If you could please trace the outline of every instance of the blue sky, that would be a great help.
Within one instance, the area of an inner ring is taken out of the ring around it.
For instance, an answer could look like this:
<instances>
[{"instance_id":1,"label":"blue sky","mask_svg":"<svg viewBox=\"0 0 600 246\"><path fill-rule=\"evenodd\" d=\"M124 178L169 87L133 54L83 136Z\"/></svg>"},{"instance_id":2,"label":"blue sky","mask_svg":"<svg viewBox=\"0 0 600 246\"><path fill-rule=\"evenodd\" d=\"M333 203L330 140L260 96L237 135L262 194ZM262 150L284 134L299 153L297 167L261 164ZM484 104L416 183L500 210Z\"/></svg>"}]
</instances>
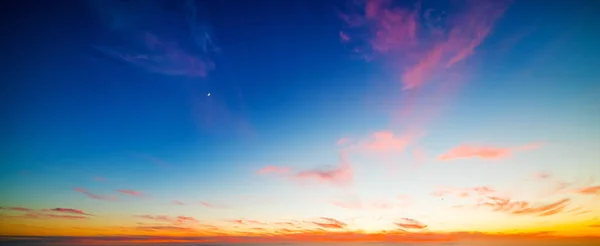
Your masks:
<instances>
[{"instance_id":1,"label":"blue sky","mask_svg":"<svg viewBox=\"0 0 600 246\"><path fill-rule=\"evenodd\" d=\"M487 186L518 201L544 205L567 196L572 207L590 210L584 220L600 216L594 199L572 191L598 186L600 142L599 51L594 45L600 42L592 4L588 1L515 1L498 2L396 1L391 6L375 0L355 5L345 1L267 1L95 1L23 4L22 15L14 17L8 48L13 68L4 94L9 106L4 109L1 180L3 195L0 206L45 207L71 207L106 216L91 224L99 229L123 218L133 224L132 215L184 215L218 225L239 218L269 221L326 217L348 220L348 228L371 231L390 230L378 217L385 216L390 224L401 217L429 222L431 230L456 231L480 228L497 231L525 222L536 228L535 221L542 219L555 226L568 212L541 218L513 217L488 211L478 211L480 220L462 223L455 221L469 212L451 212L465 200L448 198L445 203L430 195L442 187L465 188ZM410 197L412 207L375 208L397 200L399 196ZM550 181L527 183L527 189L517 189L542 171L552 177ZM354 210L333 205L338 201L360 201L361 207ZM114 196L118 201L106 201L75 191L76 187L98 195ZM568 189L542 197L559 182L572 182ZM16 217L18 224L47 223ZM358 26L343 17L355 17L364 21ZM440 159L444 153L458 153L448 161ZM377 133L393 134L389 139L377 139ZM115 190L137 191L144 195L129 195ZM264 175L257 173L265 167L274 167ZM465 151L465 146L474 146L481 151ZM330 176L323 175L328 170L340 170ZM173 201L182 201L185 206L173 206ZM379 14L369 16L370 6ZM436 47L443 51L436 61ZM402 89L414 82L416 88Z\"/></svg>"}]
</instances>

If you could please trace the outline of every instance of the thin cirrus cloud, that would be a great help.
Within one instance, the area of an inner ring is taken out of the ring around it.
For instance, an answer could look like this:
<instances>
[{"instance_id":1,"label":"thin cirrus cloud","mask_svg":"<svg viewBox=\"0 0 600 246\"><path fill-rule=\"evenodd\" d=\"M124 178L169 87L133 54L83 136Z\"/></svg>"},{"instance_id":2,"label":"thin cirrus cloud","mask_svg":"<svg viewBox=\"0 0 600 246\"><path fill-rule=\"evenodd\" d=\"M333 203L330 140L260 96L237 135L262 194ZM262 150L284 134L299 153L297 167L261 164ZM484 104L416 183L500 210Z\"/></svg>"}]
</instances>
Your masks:
<instances>
[{"instance_id":1,"label":"thin cirrus cloud","mask_svg":"<svg viewBox=\"0 0 600 246\"><path fill-rule=\"evenodd\" d=\"M348 161L346 152L342 152L340 155L340 158L338 166L332 169L322 170L316 170L318 169L301 171L294 174L293 178L298 181L303 182L312 182L319 183L330 184L338 186L347 186L352 184L354 179L354 172L352 167Z\"/></svg>"},{"instance_id":2,"label":"thin cirrus cloud","mask_svg":"<svg viewBox=\"0 0 600 246\"><path fill-rule=\"evenodd\" d=\"M446 73L457 64L474 54L477 47L488 37L494 25L510 5L511 1L506 0L494 1L467 1L462 5L457 5L458 11L452 15L442 15L440 10L434 9L421 9L420 4L411 7L401 7L388 0L368 0L359 6L361 12L340 15L342 19L347 25L348 29L340 34L342 42L348 43L354 40L362 41L356 49L366 57L386 57L403 71L401 78L404 90L417 88L422 86L435 76Z\"/></svg>"},{"instance_id":3,"label":"thin cirrus cloud","mask_svg":"<svg viewBox=\"0 0 600 246\"><path fill-rule=\"evenodd\" d=\"M428 226L425 224L418 221L414 219L407 218L403 218L396 222L394 223L399 227L403 229L414 229L419 230L426 229Z\"/></svg>"},{"instance_id":4,"label":"thin cirrus cloud","mask_svg":"<svg viewBox=\"0 0 600 246\"><path fill-rule=\"evenodd\" d=\"M86 213L79 209L67 208L37 209L28 208L24 207L0 207L0 210L7 210L17 212L21 212L22 214L14 216L5 216L7 217L11 217L31 219L87 219L91 214Z\"/></svg>"},{"instance_id":5,"label":"thin cirrus cloud","mask_svg":"<svg viewBox=\"0 0 600 246\"><path fill-rule=\"evenodd\" d=\"M600 195L600 185L596 185L598 186L594 186L584 187L576 190L576 194L577 193L585 195Z\"/></svg>"},{"instance_id":6,"label":"thin cirrus cloud","mask_svg":"<svg viewBox=\"0 0 600 246\"><path fill-rule=\"evenodd\" d=\"M526 201L514 200L504 195L499 195L499 192L495 189L485 186L479 186L481 187L465 188L442 188L432 193L432 196L441 198L450 196L462 199L475 199L477 202L472 206L468 206L458 205L457 208L463 207L474 208L485 208L495 212L501 212L516 215L548 216L564 212L566 208L570 205L571 200L566 198L547 204L534 204Z\"/></svg>"},{"instance_id":7,"label":"thin cirrus cloud","mask_svg":"<svg viewBox=\"0 0 600 246\"><path fill-rule=\"evenodd\" d=\"M217 50L208 31L206 22L200 20L194 1L188 1L187 5L178 6L183 13L179 22L160 18L162 16L168 16L158 3L150 1L137 2L133 1L95 1L93 7L98 13L106 28L112 32L120 43L105 43L93 46L97 50L107 56L135 66L150 72L173 76L204 77L214 68L214 64L210 58L210 53ZM132 9L144 9L144 11L132 11Z\"/></svg>"},{"instance_id":8,"label":"thin cirrus cloud","mask_svg":"<svg viewBox=\"0 0 600 246\"><path fill-rule=\"evenodd\" d=\"M508 157L512 155L516 152L532 150L542 147L542 143L532 143L521 146L515 147L503 147L489 146L477 145L465 144L457 146L451 149L445 153L438 156L438 160L445 161L456 159L481 158L479 159L500 159Z\"/></svg>"},{"instance_id":9,"label":"thin cirrus cloud","mask_svg":"<svg viewBox=\"0 0 600 246\"><path fill-rule=\"evenodd\" d=\"M345 137L341 137L343 138L339 138L336 142L336 145L340 146L348 144L351 140L352 139Z\"/></svg>"},{"instance_id":10,"label":"thin cirrus cloud","mask_svg":"<svg viewBox=\"0 0 600 246\"><path fill-rule=\"evenodd\" d=\"M323 217L319 219L321 220L312 223L314 224L324 228L333 229L344 229L347 225L347 224L343 222L332 218Z\"/></svg>"},{"instance_id":11,"label":"thin cirrus cloud","mask_svg":"<svg viewBox=\"0 0 600 246\"><path fill-rule=\"evenodd\" d=\"M364 142L361 146L363 150L377 152L400 152L404 151L406 147L410 144L413 137L409 135L405 135L399 136L390 131L380 131L372 133L370 140Z\"/></svg>"},{"instance_id":12,"label":"thin cirrus cloud","mask_svg":"<svg viewBox=\"0 0 600 246\"><path fill-rule=\"evenodd\" d=\"M48 209L47 211L63 213L75 214L84 215L91 215L86 213L81 210L69 208L55 208L51 209Z\"/></svg>"},{"instance_id":13,"label":"thin cirrus cloud","mask_svg":"<svg viewBox=\"0 0 600 246\"><path fill-rule=\"evenodd\" d=\"M201 200L200 205L201 205L208 208L219 209L225 209L229 208L229 206L222 204L218 204L210 202L202 201Z\"/></svg>"},{"instance_id":14,"label":"thin cirrus cloud","mask_svg":"<svg viewBox=\"0 0 600 246\"><path fill-rule=\"evenodd\" d=\"M139 191L132 190L128 190L120 189L115 191L117 192L125 195L134 196L138 197L143 196L143 193Z\"/></svg>"},{"instance_id":15,"label":"thin cirrus cloud","mask_svg":"<svg viewBox=\"0 0 600 246\"><path fill-rule=\"evenodd\" d=\"M178 205L181 206L185 205L185 203L177 200L175 200L171 203L174 205Z\"/></svg>"},{"instance_id":16,"label":"thin cirrus cloud","mask_svg":"<svg viewBox=\"0 0 600 246\"><path fill-rule=\"evenodd\" d=\"M529 215L544 216L548 216L563 212L570 202L570 199L562 199L552 203L539 205L534 205L524 201L513 201L509 199L500 197L488 196L485 201L480 202L477 206L480 207L487 207L491 209L496 212L505 212L510 214L519 215Z\"/></svg>"},{"instance_id":17,"label":"thin cirrus cloud","mask_svg":"<svg viewBox=\"0 0 600 246\"><path fill-rule=\"evenodd\" d=\"M288 167L269 166L267 166L257 171L257 174L266 174L273 173L284 174L289 172L292 170Z\"/></svg>"},{"instance_id":18,"label":"thin cirrus cloud","mask_svg":"<svg viewBox=\"0 0 600 246\"><path fill-rule=\"evenodd\" d=\"M114 196L111 196L99 195L92 193L82 188L75 188L74 190L85 195L90 198L99 200L114 201L118 199Z\"/></svg>"},{"instance_id":19,"label":"thin cirrus cloud","mask_svg":"<svg viewBox=\"0 0 600 246\"><path fill-rule=\"evenodd\" d=\"M298 182L305 184L315 183L318 184L328 184L338 186L347 186L352 184L354 179L354 172L352 167L348 161L346 151L342 151L340 154L340 159L338 165L332 168L315 169L299 171L292 171L292 169L288 167L284 167L268 166L257 171L258 174L277 174Z\"/></svg>"}]
</instances>

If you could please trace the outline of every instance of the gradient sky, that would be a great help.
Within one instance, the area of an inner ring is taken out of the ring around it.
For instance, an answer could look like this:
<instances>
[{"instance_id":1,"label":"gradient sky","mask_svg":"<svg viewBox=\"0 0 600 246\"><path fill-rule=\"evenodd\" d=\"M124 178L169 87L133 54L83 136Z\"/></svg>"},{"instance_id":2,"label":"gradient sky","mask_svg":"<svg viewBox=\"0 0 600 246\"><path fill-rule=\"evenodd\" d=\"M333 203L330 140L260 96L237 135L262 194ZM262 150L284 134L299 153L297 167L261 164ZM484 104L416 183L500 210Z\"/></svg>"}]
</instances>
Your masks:
<instances>
[{"instance_id":1,"label":"gradient sky","mask_svg":"<svg viewBox=\"0 0 600 246\"><path fill-rule=\"evenodd\" d=\"M8 68L2 90L3 108L0 183L0 236L69 236L66 241L104 240L108 243L175 240L199 242L264 241L438 241L472 239L487 240L561 238L568 240L600 240L600 65L598 5L595 1L499 1L439 0L405 1L367 0L341 1L182 1L99 0L93 1L21 1L10 16L5 46Z\"/></svg>"}]
</instances>

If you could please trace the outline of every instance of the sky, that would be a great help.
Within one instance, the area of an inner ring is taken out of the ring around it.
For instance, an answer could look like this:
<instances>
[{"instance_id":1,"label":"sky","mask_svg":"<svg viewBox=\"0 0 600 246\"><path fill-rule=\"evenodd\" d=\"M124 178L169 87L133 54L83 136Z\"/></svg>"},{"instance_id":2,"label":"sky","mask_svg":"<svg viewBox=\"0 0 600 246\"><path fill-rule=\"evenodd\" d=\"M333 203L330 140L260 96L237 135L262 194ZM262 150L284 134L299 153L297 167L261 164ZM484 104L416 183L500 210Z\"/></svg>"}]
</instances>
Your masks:
<instances>
[{"instance_id":1,"label":"sky","mask_svg":"<svg viewBox=\"0 0 600 246\"><path fill-rule=\"evenodd\" d=\"M600 241L600 52L600 25L595 14L600 6L595 1L463 0L394 1L390 0L260 1L68 0L60 1L20 1L7 16L5 63L9 69L4 73L0 157L0 238L4 242L41 245L108 245L159 242L212 243L443 242L547 242L588 245Z\"/></svg>"}]
</instances>

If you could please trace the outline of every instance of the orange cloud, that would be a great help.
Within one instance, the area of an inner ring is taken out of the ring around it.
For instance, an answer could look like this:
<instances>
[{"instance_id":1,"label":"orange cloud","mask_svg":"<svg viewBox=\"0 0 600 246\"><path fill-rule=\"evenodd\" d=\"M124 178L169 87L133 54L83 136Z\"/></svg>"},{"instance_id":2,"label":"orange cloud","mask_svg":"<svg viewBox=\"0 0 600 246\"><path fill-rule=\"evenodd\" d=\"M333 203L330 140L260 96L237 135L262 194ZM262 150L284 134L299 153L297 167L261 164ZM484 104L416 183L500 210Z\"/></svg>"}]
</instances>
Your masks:
<instances>
[{"instance_id":1,"label":"orange cloud","mask_svg":"<svg viewBox=\"0 0 600 246\"><path fill-rule=\"evenodd\" d=\"M331 218L322 217L321 220L323 221L319 222L313 222L314 224L324 228L335 229L342 229L346 227L347 225L347 224L338 220Z\"/></svg>"},{"instance_id":2,"label":"orange cloud","mask_svg":"<svg viewBox=\"0 0 600 246\"><path fill-rule=\"evenodd\" d=\"M408 218L402 218L400 221L395 223L398 226L404 229L424 229L428 226L416 220Z\"/></svg>"},{"instance_id":3,"label":"orange cloud","mask_svg":"<svg viewBox=\"0 0 600 246\"><path fill-rule=\"evenodd\" d=\"M438 159L443 161L448 160L466 158L496 159L507 157L511 155L516 151L523 151L535 149L536 148L540 148L541 144L530 144L514 148L500 147L487 146L467 145L467 144L458 146L453 148L447 152L439 156Z\"/></svg>"},{"instance_id":4,"label":"orange cloud","mask_svg":"<svg viewBox=\"0 0 600 246\"><path fill-rule=\"evenodd\" d=\"M291 168L287 167L267 166L257 172L257 174L264 174L275 173L282 174L290 172Z\"/></svg>"},{"instance_id":5,"label":"orange cloud","mask_svg":"<svg viewBox=\"0 0 600 246\"><path fill-rule=\"evenodd\" d=\"M97 195L90 192L82 188L75 188L74 190L85 195L90 198L95 199L102 200L113 201L117 200L117 198L113 196L107 196Z\"/></svg>"},{"instance_id":6,"label":"orange cloud","mask_svg":"<svg viewBox=\"0 0 600 246\"><path fill-rule=\"evenodd\" d=\"M600 195L600 185L596 186L591 186L578 189L576 192L580 194L589 195Z\"/></svg>"},{"instance_id":7,"label":"orange cloud","mask_svg":"<svg viewBox=\"0 0 600 246\"><path fill-rule=\"evenodd\" d=\"M493 211L502 212L506 212L511 214L520 215L525 215L548 216L553 215L564 211L564 210L569 203L571 199L562 199L553 203L543 205L539 205L535 206L527 202L523 201L512 201L509 199L491 196L486 197L485 201L480 202L477 206L484 207L490 207Z\"/></svg>"},{"instance_id":8,"label":"orange cloud","mask_svg":"<svg viewBox=\"0 0 600 246\"><path fill-rule=\"evenodd\" d=\"M122 194L133 196L138 196L138 197L143 195L143 193L139 191L131 190L124 190L120 189L122 190L115 190L118 192Z\"/></svg>"}]
</instances>

